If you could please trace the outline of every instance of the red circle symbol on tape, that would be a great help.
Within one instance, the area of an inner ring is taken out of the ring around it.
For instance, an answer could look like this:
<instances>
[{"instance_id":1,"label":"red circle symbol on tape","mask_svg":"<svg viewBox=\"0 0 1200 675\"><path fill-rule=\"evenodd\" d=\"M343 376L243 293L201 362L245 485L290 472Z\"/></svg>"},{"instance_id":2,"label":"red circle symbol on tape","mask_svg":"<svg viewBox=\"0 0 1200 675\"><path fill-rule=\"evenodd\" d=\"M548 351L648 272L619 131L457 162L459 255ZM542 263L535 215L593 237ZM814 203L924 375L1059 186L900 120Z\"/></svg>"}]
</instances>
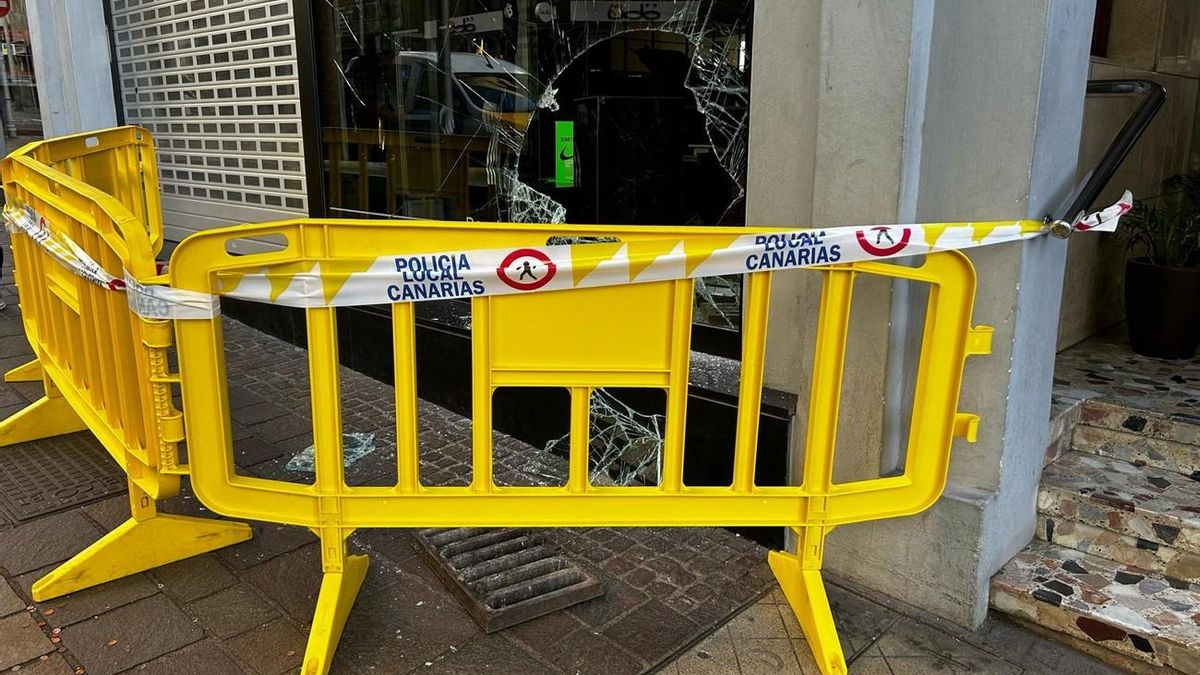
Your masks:
<instances>
[{"instance_id":1,"label":"red circle symbol on tape","mask_svg":"<svg viewBox=\"0 0 1200 675\"><path fill-rule=\"evenodd\" d=\"M557 268L555 264L546 254L539 250L530 248L523 248L512 251L505 257L496 271L499 279L508 286L521 291L531 291L542 287L549 283L556 274Z\"/></svg>"},{"instance_id":2,"label":"red circle symbol on tape","mask_svg":"<svg viewBox=\"0 0 1200 675\"><path fill-rule=\"evenodd\" d=\"M891 227L885 226L875 226L867 229L873 234L869 235L860 229L856 233L857 240L863 250L872 255L880 257L896 254L907 246L911 237L911 229L907 227L902 228L898 240L893 236Z\"/></svg>"},{"instance_id":3,"label":"red circle symbol on tape","mask_svg":"<svg viewBox=\"0 0 1200 675\"><path fill-rule=\"evenodd\" d=\"M10 11L11 7L11 0L0 0L0 18L8 15Z\"/></svg>"}]
</instances>

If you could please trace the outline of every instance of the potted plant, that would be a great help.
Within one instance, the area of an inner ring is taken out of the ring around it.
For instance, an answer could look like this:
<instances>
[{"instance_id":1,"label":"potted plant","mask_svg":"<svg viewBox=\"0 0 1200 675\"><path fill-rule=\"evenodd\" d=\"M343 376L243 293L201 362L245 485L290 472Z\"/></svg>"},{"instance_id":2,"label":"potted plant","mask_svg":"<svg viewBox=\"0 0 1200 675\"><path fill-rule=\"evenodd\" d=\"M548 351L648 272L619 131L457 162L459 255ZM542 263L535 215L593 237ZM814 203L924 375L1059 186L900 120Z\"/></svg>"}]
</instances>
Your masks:
<instances>
[{"instance_id":1,"label":"potted plant","mask_svg":"<svg viewBox=\"0 0 1200 675\"><path fill-rule=\"evenodd\" d=\"M1129 214L1120 223L1127 240L1127 250L1131 255L1127 258L1124 289L1126 316L1132 350L1136 353L1157 358L1180 359L1193 357L1200 342L1200 174L1175 176L1164 181L1164 194L1151 200L1137 201Z\"/></svg>"}]
</instances>

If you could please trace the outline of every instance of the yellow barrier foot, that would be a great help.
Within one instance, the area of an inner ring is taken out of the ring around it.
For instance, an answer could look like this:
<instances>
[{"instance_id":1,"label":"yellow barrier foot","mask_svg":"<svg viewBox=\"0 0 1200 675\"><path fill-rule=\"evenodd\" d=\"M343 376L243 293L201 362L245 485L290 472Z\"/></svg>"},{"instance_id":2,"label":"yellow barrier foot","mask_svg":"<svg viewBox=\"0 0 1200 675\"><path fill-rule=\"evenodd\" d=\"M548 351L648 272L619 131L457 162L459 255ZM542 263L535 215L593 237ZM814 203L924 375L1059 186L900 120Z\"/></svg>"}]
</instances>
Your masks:
<instances>
[{"instance_id":1,"label":"yellow barrier foot","mask_svg":"<svg viewBox=\"0 0 1200 675\"><path fill-rule=\"evenodd\" d=\"M32 588L33 599L40 602L250 539L253 531L247 524L227 521L171 515L158 515L144 520L130 519L35 583Z\"/></svg>"},{"instance_id":2,"label":"yellow barrier foot","mask_svg":"<svg viewBox=\"0 0 1200 675\"><path fill-rule=\"evenodd\" d=\"M368 556L364 555L346 556L342 572L325 572L301 671L302 675L324 675L328 673L343 629L369 565Z\"/></svg>"},{"instance_id":3,"label":"yellow barrier foot","mask_svg":"<svg viewBox=\"0 0 1200 675\"><path fill-rule=\"evenodd\" d=\"M35 358L29 362L8 371L4 374L3 379L6 382L39 382L43 380L43 371L38 360Z\"/></svg>"},{"instance_id":4,"label":"yellow barrier foot","mask_svg":"<svg viewBox=\"0 0 1200 675\"><path fill-rule=\"evenodd\" d=\"M0 446L4 446L52 437L64 434L85 430L87 426L63 397L44 397L0 422Z\"/></svg>"},{"instance_id":5,"label":"yellow barrier foot","mask_svg":"<svg viewBox=\"0 0 1200 675\"><path fill-rule=\"evenodd\" d=\"M824 675L845 675L848 671L819 569L803 569L797 556L772 550L768 556L768 561L802 629L812 652L814 660Z\"/></svg>"}]
</instances>

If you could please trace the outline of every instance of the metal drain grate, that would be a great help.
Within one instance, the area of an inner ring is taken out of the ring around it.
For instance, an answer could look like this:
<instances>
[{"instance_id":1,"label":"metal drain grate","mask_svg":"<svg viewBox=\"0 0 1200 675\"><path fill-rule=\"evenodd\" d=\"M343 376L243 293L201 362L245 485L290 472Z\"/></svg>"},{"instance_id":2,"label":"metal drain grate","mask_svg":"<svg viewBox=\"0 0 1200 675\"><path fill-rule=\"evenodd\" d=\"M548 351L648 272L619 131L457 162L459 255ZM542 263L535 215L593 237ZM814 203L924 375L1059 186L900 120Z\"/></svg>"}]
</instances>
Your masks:
<instances>
[{"instance_id":1,"label":"metal drain grate","mask_svg":"<svg viewBox=\"0 0 1200 675\"><path fill-rule=\"evenodd\" d=\"M455 529L427 529L419 532L416 537L427 560L484 631L490 633L604 595L603 585L594 577L560 554L557 548L540 537L525 530L505 529L459 528Z\"/></svg>"},{"instance_id":2,"label":"metal drain grate","mask_svg":"<svg viewBox=\"0 0 1200 675\"><path fill-rule=\"evenodd\" d=\"M14 445L0 449L0 507L18 522L31 520L41 516L92 502L125 491L127 483L124 474L92 434L84 432Z\"/></svg>"}]
</instances>

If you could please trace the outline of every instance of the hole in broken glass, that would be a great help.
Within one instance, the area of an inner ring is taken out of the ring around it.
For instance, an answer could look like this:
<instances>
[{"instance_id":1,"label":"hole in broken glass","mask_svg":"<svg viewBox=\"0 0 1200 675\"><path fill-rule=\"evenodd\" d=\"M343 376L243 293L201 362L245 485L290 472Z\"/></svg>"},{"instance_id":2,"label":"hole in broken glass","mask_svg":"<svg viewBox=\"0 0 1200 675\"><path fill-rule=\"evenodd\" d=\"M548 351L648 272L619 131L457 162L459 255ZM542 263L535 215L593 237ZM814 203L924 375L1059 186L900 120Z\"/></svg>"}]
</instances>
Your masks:
<instances>
[{"instance_id":1,"label":"hole in broken glass","mask_svg":"<svg viewBox=\"0 0 1200 675\"><path fill-rule=\"evenodd\" d=\"M590 399L588 454L589 482L597 486L654 486L660 483L665 426L666 394L660 389L621 388L618 395L607 389L595 389ZM566 470L565 462L556 464L534 456L524 469L529 473L542 476L552 484L561 484L564 477L561 472ZM564 459L569 457L570 433L545 443L544 452L552 457ZM548 468L555 470L546 474Z\"/></svg>"}]
</instances>

